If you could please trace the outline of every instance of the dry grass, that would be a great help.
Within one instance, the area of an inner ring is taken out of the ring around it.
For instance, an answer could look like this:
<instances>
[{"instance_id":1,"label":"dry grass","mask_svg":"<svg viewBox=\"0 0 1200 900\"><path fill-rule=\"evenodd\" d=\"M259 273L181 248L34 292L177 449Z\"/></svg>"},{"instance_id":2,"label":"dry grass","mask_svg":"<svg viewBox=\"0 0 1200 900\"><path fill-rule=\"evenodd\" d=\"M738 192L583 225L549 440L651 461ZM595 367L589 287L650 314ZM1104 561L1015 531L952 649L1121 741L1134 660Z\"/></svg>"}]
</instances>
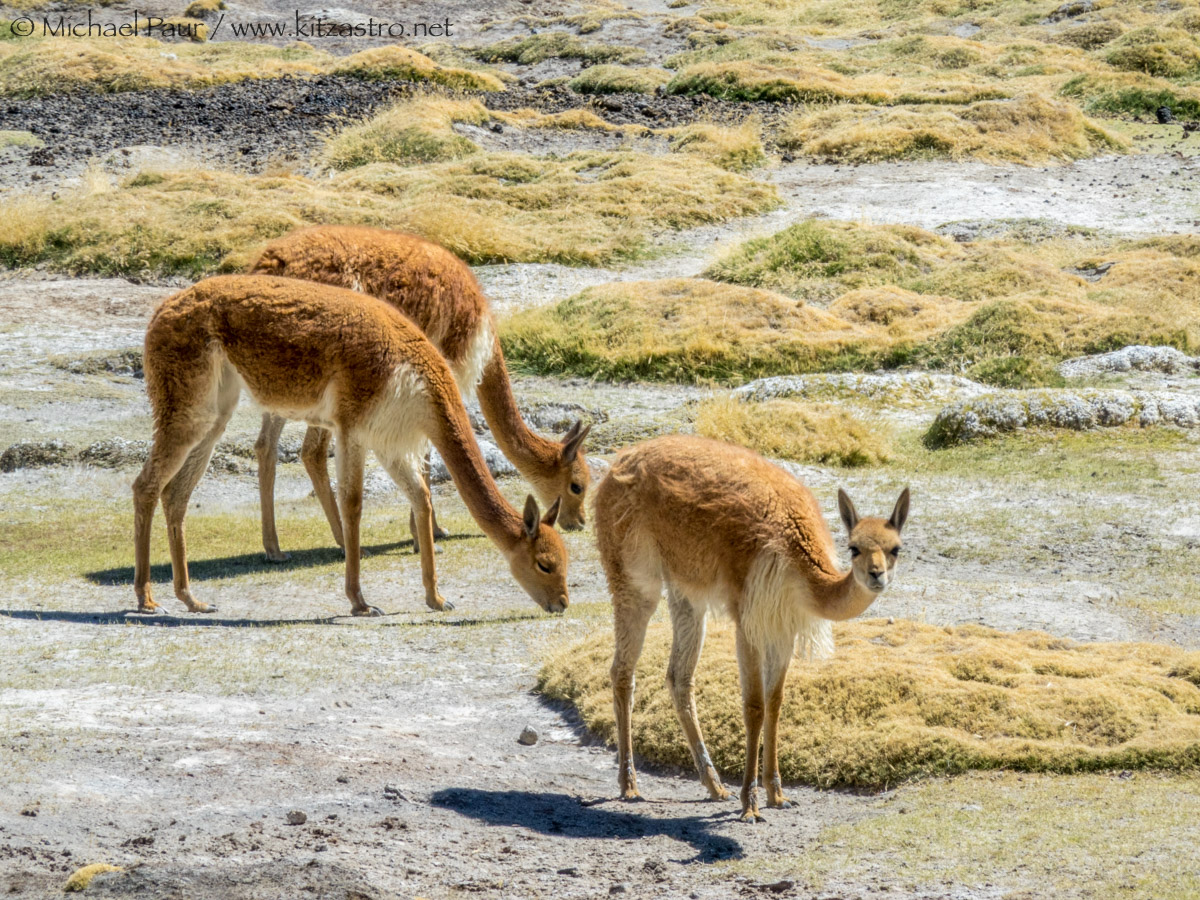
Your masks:
<instances>
[{"instance_id":1,"label":"dry grass","mask_svg":"<svg viewBox=\"0 0 1200 900\"><path fill-rule=\"evenodd\" d=\"M379 162L395 163L403 165L459 159L477 152L479 148L470 140L454 133L452 127L454 123L484 124L491 116L485 107L476 100L460 100L438 97L425 97L400 102L361 123L343 130L326 141L321 160L336 169L347 169Z\"/></svg>"},{"instance_id":2,"label":"dry grass","mask_svg":"<svg viewBox=\"0 0 1200 900\"><path fill-rule=\"evenodd\" d=\"M709 399L700 404L695 413L695 430L697 434L748 447L772 459L784 459L807 463L853 467L879 464L891 459L888 429L861 420L836 404L801 402L781 399L757 403L745 402L728 397Z\"/></svg>"},{"instance_id":3,"label":"dry grass","mask_svg":"<svg viewBox=\"0 0 1200 900\"><path fill-rule=\"evenodd\" d=\"M874 108L860 105L846 105L795 115L783 128L778 138L779 145L818 158L855 162L912 158L972 158L992 162L1042 163L1046 161L1080 159L1101 153L1128 150L1128 143L1088 119L1068 103L1030 94L1011 101L986 101L962 107L920 106Z\"/></svg>"},{"instance_id":4,"label":"dry grass","mask_svg":"<svg viewBox=\"0 0 1200 900\"><path fill-rule=\"evenodd\" d=\"M489 74L442 66L414 51L400 47L375 48L342 59L299 42L282 48L261 44L226 41L198 44L165 44L152 38L120 39L31 38L20 40L0 40L0 95L25 97L72 91L113 92L156 89L194 89L241 80L336 73L367 79L404 79L466 89L501 90L501 81Z\"/></svg>"},{"instance_id":5,"label":"dry grass","mask_svg":"<svg viewBox=\"0 0 1200 900\"><path fill-rule=\"evenodd\" d=\"M665 69L646 67L634 67L612 64L603 64L589 67L570 80L569 87L576 92L586 94L600 94L630 92L635 93L651 93L658 87L670 81L673 75Z\"/></svg>"},{"instance_id":6,"label":"dry grass","mask_svg":"<svg viewBox=\"0 0 1200 900\"><path fill-rule=\"evenodd\" d=\"M914 778L996 768L1065 773L1138 768L1195 771L1200 765L1200 654L1155 644L1078 644L1037 632L1004 633L979 626L940 627L874 620L834 627L838 650L831 661L794 664L789 674L780 726L780 767L784 780L824 786L888 787ZM697 701L709 749L717 768L729 777L744 770L743 727L732 628L723 622L712 629L696 678ZM574 703L590 731L611 742L614 730L609 672L613 637L605 630L553 657L540 673L539 688L549 697ZM654 762L690 768L691 760L663 680L669 648L669 626L652 625L638 669L633 734L635 752Z\"/></svg>"},{"instance_id":7,"label":"dry grass","mask_svg":"<svg viewBox=\"0 0 1200 900\"><path fill-rule=\"evenodd\" d=\"M43 142L35 135L28 131L14 130L0 130L0 148L15 147L38 147L43 146Z\"/></svg>"},{"instance_id":8,"label":"dry grass","mask_svg":"<svg viewBox=\"0 0 1200 900\"><path fill-rule=\"evenodd\" d=\"M623 63L636 62L644 56L644 51L635 47L580 40L575 34L559 31L538 33L524 38L514 38L476 49L475 54L482 61L491 63L504 62L532 65L552 58L585 60L595 63Z\"/></svg>"},{"instance_id":9,"label":"dry grass","mask_svg":"<svg viewBox=\"0 0 1200 900\"><path fill-rule=\"evenodd\" d=\"M702 122L675 129L671 137L672 150L696 154L725 169L740 172L747 171L762 165L767 160L761 139L761 122L754 118L748 118L738 127L724 127L712 123Z\"/></svg>"},{"instance_id":10,"label":"dry grass","mask_svg":"<svg viewBox=\"0 0 1200 900\"><path fill-rule=\"evenodd\" d=\"M371 81L386 81L399 80L437 84L460 90L499 91L504 90L504 84L498 77L485 72L442 66L423 54L399 45L393 45L363 50L340 59L329 68L330 74L347 75Z\"/></svg>"},{"instance_id":11,"label":"dry grass","mask_svg":"<svg viewBox=\"0 0 1200 900\"><path fill-rule=\"evenodd\" d=\"M774 189L690 157L658 157L623 151L572 154L559 160L480 152L462 161L407 168L378 162L318 181L296 176L248 176L223 172L143 173L112 190L80 191L58 199L33 199L10 204L0 225L0 262L12 268L44 262L59 271L148 276L181 274L194 278L217 271L236 271L245 266L266 240L308 224L361 224L411 230L438 241L471 262L520 261L596 264L644 252L652 230L687 227L765 211L778 203Z\"/></svg>"},{"instance_id":12,"label":"dry grass","mask_svg":"<svg viewBox=\"0 0 1200 900\"><path fill-rule=\"evenodd\" d=\"M861 329L820 310L768 291L728 286L698 279L668 279L659 281L617 283L591 288L555 305L517 313L502 324L502 342L510 364L545 372L569 372L608 379L715 380L734 382L764 375L818 367L828 358L855 345L864 338Z\"/></svg>"},{"instance_id":13,"label":"dry grass","mask_svg":"<svg viewBox=\"0 0 1200 900\"><path fill-rule=\"evenodd\" d=\"M1165 344L1187 349L1200 344L1200 260L1193 240L1131 240L1072 234L1022 240L1012 234L964 245L912 226L872 226L815 219L742 244L709 269L708 275L753 290L732 290L699 278L613 284L594 288L551 307L523 313L506 322L502 335L509 361L532 370L604 377L731 382L766 375L917 365L963 371L1004 386L1035 386L1057 382L1051 363L1071 355L1100 352L1133 343ZM1103 262L1115 263L1099 281L1090 282L1075 274Z\"/></svg>"}]
</instances>

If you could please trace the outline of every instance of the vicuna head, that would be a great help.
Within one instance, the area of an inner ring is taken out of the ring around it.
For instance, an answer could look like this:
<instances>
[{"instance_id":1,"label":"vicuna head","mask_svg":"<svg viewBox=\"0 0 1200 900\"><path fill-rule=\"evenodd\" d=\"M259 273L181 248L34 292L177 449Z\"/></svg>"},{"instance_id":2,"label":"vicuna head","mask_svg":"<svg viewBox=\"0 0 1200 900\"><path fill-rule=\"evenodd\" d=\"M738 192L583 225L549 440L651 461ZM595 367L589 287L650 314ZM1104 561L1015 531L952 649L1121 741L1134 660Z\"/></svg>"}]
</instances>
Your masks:
<instances>
[{"instance_id":1,"label":"vicuna head","mask_svg":"<svg viewBox=\"0 0 1200 900\"><path fill-rule=\"evenodd\" d=\"M909 511L909 490L906 486L901 494L889 518L870 518L860 519L851 500L844 490L839 489L838 496L839 513L848 533L854 578L861 587L873 593L881 593L893 580L897 559L902 545L901 532Z\"/></svg>"},{"instance_id":2,"label":"vicuna head","mask_svg":"<svg viewBox=\"0 0 1200 900\"><path fill-rule=\"evenodd\" d=\"M561 538L553 528L561 506L557 500L542 518L535 498L531 494L526 501L523 516L523 534L508 556L511 573L542 609L548 612L562 612L569 604L567 589L567 552Z\"/></svg>"},{"instance_id":3,"label":"vicuna head","mask_svg":"<svg viewBox=\"0 0 1200 900\"><path fill-rule=\"evenodd\" d=\"M590 482L589 470L583 448L583 444L592 426L583 426L581 421L577 421L560 441L559 462L552 475L536 486L546 502L550 502L550 498L559 498L558 526L565 531L573 531L582 528L586 522L585 501Z\"/></svg>"}]
</instances>

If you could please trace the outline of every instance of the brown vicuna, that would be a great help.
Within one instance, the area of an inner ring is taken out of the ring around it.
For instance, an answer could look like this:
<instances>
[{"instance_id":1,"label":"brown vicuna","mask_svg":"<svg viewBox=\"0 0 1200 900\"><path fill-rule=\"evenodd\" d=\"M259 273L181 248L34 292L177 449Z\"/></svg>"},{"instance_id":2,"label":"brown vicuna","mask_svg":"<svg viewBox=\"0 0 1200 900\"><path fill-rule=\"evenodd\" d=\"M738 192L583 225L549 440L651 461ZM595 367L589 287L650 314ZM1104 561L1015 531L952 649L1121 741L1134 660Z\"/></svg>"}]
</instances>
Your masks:
<instances>
[{"instance_id":1,"label":"brown vicuna","mask_svg":"<svg viewBox=\"0 0 1200 900\"><path fill-rule=\"evenodd\" d=\"M442 456L472 516L503 553L515 578L542 608L553 613L567 607L567 555L560 537L553 529L557 503L541 519L536 501L529 496L522 516L500 495L477 446L453 376L439 352L409 320L387 303L353 291L285 278L257 276L226 276L207 279L165 300L152 316L145 339L144 372L154 420L154 438L150 456L134 484L135 528L135 591L141 612L157 608L150 591L150 528L160 494L167 522L176 596L193 612L211 612L213 608L194 599L189 586L184 537L184 518L190 496L245 387L262 408L334 431L337 438L338 501L345 530L345 589L355 615L380 614L363 599L359 581L363 470L366 450L372 450L412 503L422 538L421 561L426 604L435 611L452 607L439 596L435 569L430 497L421 473L421 457L431 441Z\"/></svg>"},{"instance_id":2,"label":"brown vicuna","mask_svg":"<svg viewBox=\"0 0 1200 900\"><path fill-rule=\"evenodd\" d=\"M908 488L902 493L889 519L859 519L848 496L839 490L839 508L848 532L852 563L850 572L838 571L833 541L813 494L796 479L748 449L698 437L670 436L651 440L622 452L594 494L596 536L613 601L615 640L612 680L618 737L619 785L623 799L638 799L631 731L634 669L665 583L673 632L667 684L702 782L714 800L728 796L710 759L701 736L693 694L693 677L704 639L706 610L724 611L734 620L746 735L746 764L741 796L743 820L759 820L757 785L760 731L763 737L763 778L769 807L786 806L778 772L777 738L784 679L794 650L824 655L833 649L830 623L860 615L892 580L909 503Z\"/></svg>"},{"instance_id":3,"label":"brown vicuna","mask_svg":"<svg viewBox=\"0 0 1200 900\"><path fill-rule=\"evenodd\" d=\"M589 484L589 472L582 446L589 429L577 421L561 440L544 439L528 428L517 407L488 303L470 268L446 248L411 234L354 226L319 226L294 232L267 245L251 268L252 273L292 277L359 290L391 304L415 322L446 359L465 399L477 394L481 409L501 450L529 482L546 507L560 500L558 526L573 531L585 524L584 501ZM282 560L274 519L273 492L278 441L285 418L267 413L257 445L264 550L269 560ZM329 431L312 426L305 435L301 456L338 544L342 544L341 526L328 475ZM441 536L435 518L435 535Z\"/></svg>"}]
</instances>

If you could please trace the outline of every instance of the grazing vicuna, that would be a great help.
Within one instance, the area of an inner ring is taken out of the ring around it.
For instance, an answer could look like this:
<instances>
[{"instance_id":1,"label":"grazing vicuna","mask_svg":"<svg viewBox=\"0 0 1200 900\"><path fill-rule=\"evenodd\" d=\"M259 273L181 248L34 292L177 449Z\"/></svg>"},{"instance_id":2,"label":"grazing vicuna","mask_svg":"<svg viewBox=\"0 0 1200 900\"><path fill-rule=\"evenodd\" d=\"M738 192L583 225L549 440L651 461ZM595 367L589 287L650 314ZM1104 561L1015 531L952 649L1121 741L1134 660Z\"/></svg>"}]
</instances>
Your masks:
<instances>
[{"instance_id":1,"label":"grazing vicuna","mask_svg":"<svg viewBox=\"0 0 1200 900\"><path fill-rule=\"evenodd\" d=\"M763 735L764 780L768 807L786 806L778 773L777 736L784 681L793 650L832 650L830 623L860 615L892 580L909 503L908 488L901 495L889 519L859 519L848 496L839 490L839 508L850 537L851 571L839 572L832 539L813 494L796 479L748 449L697 437L671 436L647 441L621 453L595 493L595 530L614 606L615 644L612 679L618 736L619 788L625 800L639 797L633 758L631 722L635 666L665 582L673 633L667 684L701 779L714 800L728 796L709 757L701 735L693 693L693 679L704 638L707 608L728 613L735 623L746 738L746 764L741 796L743 820L758 820L757 782L760 731Z\"/></svg>"},{"instance_id":2,"label":"grazing vicuna","mask_svg":"<svg viewBox=\"0 0 1200 900\"><path fill-rule=\"evenodd\" d=\"M536 501L530 495L522 517L500 494L482 458L453 377L440 353L409 320L387 303L353 291L285 278L257 276L226 276L207 279L165 300L152 316L145 339L144 372L154 420L154 438L150 456L134 484L135 528L135 591L141 612L157 608L150 591L150 528L160 494L168 527L175 593L191 612L211 612L213 608L194 599L189 588L183 522L190 496L245 387L263 408L331 430L337 435L338 500L345 529L345 589L355 615L379 614L363 600L359 579L363 470L366 451L371 449L414 506L421 534L421 561L426 604L435 611L452 607L439 596L435 569L430 497L421 473L421 456L431 441L442 456L472 516L503 553L516 579L545 611L560 611L568 605L565 546L553 528L557 503L541 519Z\"/></svg>"},{"instance_id":3,"label":"grazing vicuna","mask_svg":"<svg viewBox=\"0 0 1200 900\"><path fill-rule=\"evenodd\" d=\"M354 226L319 226L294 232L268 244L251 268L252 273L285 276L359 290L391 304L411 319L443 354L465 399L475 395L500 449L528 481L546 507L560 500L558 526L573 531L585 524L584 501L589 484L589 471L582 448L589 429L577 422L560 441L543 438L527 426L518 410L486 297L468 266L447 249L411 234ZM267 413L257 445L264 550L270 560L283 560L274 521L273 491L278 441L285 418ZM340 524L327 469L330 431L312 425L305 436L301 456L338 544L342 543ZM435 518L435 535L441 536Z\"/></svg>"}]
</instances>

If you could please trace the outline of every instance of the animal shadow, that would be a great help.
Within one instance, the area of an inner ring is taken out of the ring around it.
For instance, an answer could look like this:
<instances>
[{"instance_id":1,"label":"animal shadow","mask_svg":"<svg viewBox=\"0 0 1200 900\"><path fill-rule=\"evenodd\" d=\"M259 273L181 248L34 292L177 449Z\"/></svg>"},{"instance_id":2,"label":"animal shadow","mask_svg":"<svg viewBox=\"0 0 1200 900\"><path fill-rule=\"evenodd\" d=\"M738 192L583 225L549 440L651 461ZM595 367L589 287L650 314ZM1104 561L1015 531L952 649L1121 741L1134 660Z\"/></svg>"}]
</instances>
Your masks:
<instances>
[{"instance_id":1,"label":"animal shadow","mask_svg":"<svg viewBox=\"0 0 1200 900\"><path fill-rule=\"evenodd\" d=\"M620 804L616 807L583 804L579 798L564 794L522 791L495 791L457 788L438 791L432 795L431 804L493 825L518 826L556 837L625 840L662 835L690 845L696 852L696 857L685 862L710 862L744 857L744 849L736 840L712 831L714 824L728 813L722 812L711 815L658 818L637 813L632 805Z\"/></svg>"}]
</instances>

